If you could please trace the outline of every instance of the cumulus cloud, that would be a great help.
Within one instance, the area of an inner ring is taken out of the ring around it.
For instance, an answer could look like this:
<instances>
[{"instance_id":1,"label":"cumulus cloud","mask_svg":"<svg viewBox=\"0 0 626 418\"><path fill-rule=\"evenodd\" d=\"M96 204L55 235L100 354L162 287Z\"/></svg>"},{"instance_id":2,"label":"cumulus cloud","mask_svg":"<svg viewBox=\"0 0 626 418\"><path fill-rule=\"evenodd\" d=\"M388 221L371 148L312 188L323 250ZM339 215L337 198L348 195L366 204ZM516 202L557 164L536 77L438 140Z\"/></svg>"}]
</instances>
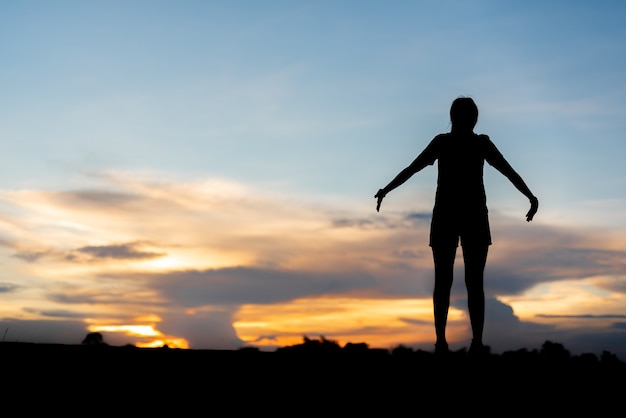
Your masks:
<instances>
[{"instance_id":1,"label":"cumulus cloud","mask_svg":"<svg viewBox=\"0 0 626 418\"><path fill-rule=\"evenodd\" d=\"M190 348L233 349L239 348L244 345L243 341L239 338L232 325L233 321L232 316L233 312L232 308L219 307L219 308L203 309L185 312L176 310L171 311L163 320L159 325L159 329L168 334L175 335L185 339L189 344Z\"/></svg>"},{"instance_id":2,"label":"cumulus cloud","mask_svg":"<svg viewBox=\"0 0 626 418\"><path fill-rule=\"evenodd\" d=\"M500 352L508 350L515 350L521 348L540 348L541 344L553 334L556 329L552 326L529 321L522 321L516 316L512 307L493 297L486 297L485 304L485 318L484 341L491 347L494 352ZM467 298L459 298L451 304L457 308L467 311ZM465 321L467 328L467 336L471 337L471 329L469 325L469 316Z\"/></svg>"}]
</instances>

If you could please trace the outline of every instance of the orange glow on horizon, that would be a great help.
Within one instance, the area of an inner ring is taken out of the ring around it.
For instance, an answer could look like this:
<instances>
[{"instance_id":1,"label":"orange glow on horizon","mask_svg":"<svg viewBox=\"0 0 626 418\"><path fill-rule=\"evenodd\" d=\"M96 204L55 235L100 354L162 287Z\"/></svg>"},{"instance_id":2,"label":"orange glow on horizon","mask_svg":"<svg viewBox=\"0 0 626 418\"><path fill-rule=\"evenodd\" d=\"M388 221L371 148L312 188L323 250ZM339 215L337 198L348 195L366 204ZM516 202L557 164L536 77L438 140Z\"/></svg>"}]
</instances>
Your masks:
<instances>
[{"instance_id":1,"label":"orange glow on horizon","mask_svg":"<svg viewBox=\"0 0 626 418\"><path fill-rule=\"evenodd\" d=\"M366 343L373 348L390 348L400 345L431 344L434 340L434 329L431 299L364 299L332 298L306 298L275 305L245 305L237 313L233 325L238 335L246 344L261 347L287 346L302 343L304 336L310 337L323 336L344 345L348 343ZM464 339L467 333L466 312L450 308L447 334L450 341Z\"/></svg>"},{"instance_id":2,"label":"orange glow on horizon","mask_svg":"<svg viewBox=\"0 0 626 418\"><path fill-rule=\"evenodd\" d=\"M136 344L137 347L142 348L160 348L166 346L169 348L173 348L188 349L189 345L185 339L179 338L166 338L162 339L157 339L152 341L146 342L140 342Z\"/></svg>"}]
</instances>

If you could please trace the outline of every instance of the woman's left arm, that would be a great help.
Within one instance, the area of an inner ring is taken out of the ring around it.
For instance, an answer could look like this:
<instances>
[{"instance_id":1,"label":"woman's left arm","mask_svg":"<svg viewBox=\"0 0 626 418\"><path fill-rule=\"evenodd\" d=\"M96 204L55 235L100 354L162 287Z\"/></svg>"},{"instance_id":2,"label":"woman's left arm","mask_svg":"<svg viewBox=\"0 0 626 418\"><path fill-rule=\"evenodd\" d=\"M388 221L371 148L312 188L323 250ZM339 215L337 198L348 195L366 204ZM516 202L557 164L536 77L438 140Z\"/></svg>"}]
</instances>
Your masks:
<instances>
[{"instance_id":1,"label":"woman's left arm","mask_svg":"<svg viewBox=\"0 0 626 418\"><path fill-rule=\"evenodd\" d=\"M500 152L486 135L481 135L487 138L487 150L486 161L500 172L523 194L530 200L531 207L526 215L527 221L531 221L538 210L538 199L531 191L522 178L512 167Z\"/></svg>"}]
</instances>

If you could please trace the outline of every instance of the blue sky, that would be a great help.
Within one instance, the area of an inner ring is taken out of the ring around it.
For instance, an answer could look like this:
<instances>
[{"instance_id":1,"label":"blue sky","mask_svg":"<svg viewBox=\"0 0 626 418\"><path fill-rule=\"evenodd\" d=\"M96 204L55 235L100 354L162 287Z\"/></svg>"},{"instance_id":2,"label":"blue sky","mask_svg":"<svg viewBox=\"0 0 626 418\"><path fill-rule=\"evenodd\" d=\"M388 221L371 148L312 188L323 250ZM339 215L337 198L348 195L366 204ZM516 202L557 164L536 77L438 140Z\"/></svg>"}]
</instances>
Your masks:
<instances>
[{"instance_id":1,"label":"blue sky","mask_svg":"<svg viewBox=\"0 0 626 418\"><path fill-rule=\"evenodd\" d=\"M436 134L449 130L448 109L458 95L473 96L481 112L476 130L488 134L540 200L539 212L531 225L524 222L527 200L494 169L484 169L495 238L486 273L489 300L486 332L494 347L536 346L546 339L561 340L575 349L626 351L625 261L624 240L626 126L623 76L626 72L626 7L621 2L531 1L252 2L148 1L117 2L27 1L0 4L0 146L0 237L1 243L0 314L8 339L77 340L89 329L107 330L110 342L147 342L156 335L171 344L224 348L249 343L281 345L308 333L326 334L343 342L357 338L379 345L403 344L428 347L433 337L428 298L432 285L432 263L427 245L428 215L433 203L437 168L427 168L389 196L377 214L373 195L416 156ZM454 296L459 309L449 331L459 346L467 341L467 319L463 312L462 276L458 276ZM290 326L314 306L340 328L313 319L299 328ZM513 324L521 337L508 340L495 331ZM153 336L127 330L141 325L153 331ZM397 319L397 326L376 323L376 317ZM345 304L344 314L327 312L340 301Z\"/></svg>"}]
</instances>

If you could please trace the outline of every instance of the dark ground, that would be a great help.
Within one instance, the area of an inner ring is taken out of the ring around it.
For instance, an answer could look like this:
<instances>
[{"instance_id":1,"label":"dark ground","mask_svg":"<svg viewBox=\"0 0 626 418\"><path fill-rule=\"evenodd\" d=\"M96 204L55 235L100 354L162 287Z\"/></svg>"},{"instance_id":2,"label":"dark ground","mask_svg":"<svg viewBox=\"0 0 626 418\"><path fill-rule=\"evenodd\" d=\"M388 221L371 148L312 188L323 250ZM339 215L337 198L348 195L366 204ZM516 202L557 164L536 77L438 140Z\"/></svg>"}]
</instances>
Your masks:
<instances>
[{"instance_id":1,"label":"dark ground","mask_svg":"<svg viewBox=\"0 0 626 418\"><path fill-rule=\"evenodd\" d=\"M7 411L19 404L23 412L47 411L66 416L93 414L80 405L96 409L100 414L147 415L157 412L161 415L243 416L252 414L263 416L319 415L336 416L421 416L436 413L446 416L459 413L488 415L539 416L568 413L621 416L626 405L626 364L612 354L572 356L561 344L545 342L541 350L523 350L474 357L462 350L443 356L402 347L390 351L370 349L364 344L347 345L342 348L323 339L268 352L246 349L229 351L211 350L152 349L98 345L69 345L0 342L2 398Z\"/></svg>"}]
</instances>

